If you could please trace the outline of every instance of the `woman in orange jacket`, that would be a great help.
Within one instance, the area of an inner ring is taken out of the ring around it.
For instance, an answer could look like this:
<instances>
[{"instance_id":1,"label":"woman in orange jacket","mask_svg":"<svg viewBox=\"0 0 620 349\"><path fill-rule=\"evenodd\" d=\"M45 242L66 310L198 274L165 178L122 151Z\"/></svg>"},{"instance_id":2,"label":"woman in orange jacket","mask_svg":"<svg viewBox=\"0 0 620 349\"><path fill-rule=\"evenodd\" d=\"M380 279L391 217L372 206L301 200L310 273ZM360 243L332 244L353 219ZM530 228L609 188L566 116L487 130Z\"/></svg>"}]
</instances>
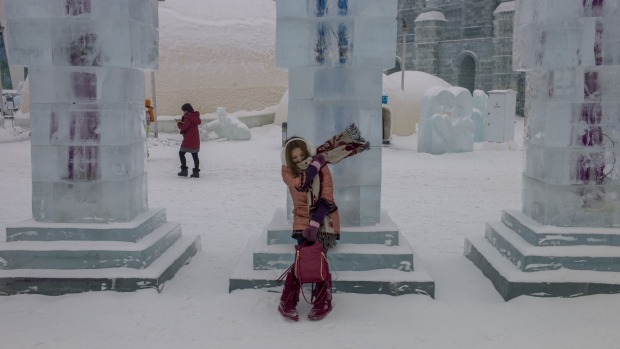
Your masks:
<instances>
[{"instance_id":1,"label":"woman in orange jacket","mask_svg":"<svg viewBox=\"0 0 620 349\"><path fill-rule=\"evenodd\" d=\"M320 154L316 155L314 148L302 138L295 137L288 140L283 148L281 173L284 182L287 186L293 202L293 229L292 238L296 239L298 244L320 242L327 249L335 246L340 231L338 211L333 196L333 183L330 171L326 164L326 157ZM295 321L299 319L296 308L298 302L301 285L292 271L287 274L278 310L284 318ZM307 317L312 320L319 320L327 316L332 309L331 273L327 280L316 285L313 292L314 305Z\"/></svg>"}]
</instances>

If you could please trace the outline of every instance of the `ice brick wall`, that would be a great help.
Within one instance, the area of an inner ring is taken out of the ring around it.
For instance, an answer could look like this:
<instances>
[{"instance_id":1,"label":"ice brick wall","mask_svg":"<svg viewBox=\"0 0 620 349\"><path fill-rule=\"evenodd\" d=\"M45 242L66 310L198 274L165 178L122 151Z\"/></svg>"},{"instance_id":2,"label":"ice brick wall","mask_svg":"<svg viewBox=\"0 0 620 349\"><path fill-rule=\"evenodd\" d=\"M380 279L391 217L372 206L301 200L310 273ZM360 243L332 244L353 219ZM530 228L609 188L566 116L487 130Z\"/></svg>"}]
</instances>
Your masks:
<instances>
[{"instance_id":1,"label":"ice brick wall","mask_svg":"<svg viewBox=\"0 0 620 349\"><path fill-rule=\"evenodd\" d=\"M620 40L620 2L616 0L518 0L515 16L514 68L527 71L525 154L523 212L540 223L555 226L620 227L620 189L618 173L620 166L617 162L620 151Z\"/></svg>"},{"instance_id":2,"label":"ice brick wall","mask_svg":"<svg viewBox=\"0 0 620 349\"><path fill-rule=\"evenodd\" d=\"M278 67L289 68L289 93L288 136L302 136L317 145L345 129L350 122L355 122L372 146L371 150L346 160L331 168L334 179L336 201L339 207L342 224L350 226L371 225L379 222L381 186L381 159L382 125L381 112L382 70L394 66L396 43L396 20L397 0L277 0L276 59Z\"/></svg>"},{"instance_id":3,"label":"ice brick wall","mask_svg":"<svg viewBox=\"0 0 620 349\"><path fill-rule=\"evenodd\" d=\"M144 95L145 87L143 71L157 69L158 45L158 23L157 0L6 0L7 27L9 38L8 52L11 63L29 66L32 144L33 218L38 221L53 222L105 222L128 221L148 209L144 117Z\"/></svg>"}]
</instances>

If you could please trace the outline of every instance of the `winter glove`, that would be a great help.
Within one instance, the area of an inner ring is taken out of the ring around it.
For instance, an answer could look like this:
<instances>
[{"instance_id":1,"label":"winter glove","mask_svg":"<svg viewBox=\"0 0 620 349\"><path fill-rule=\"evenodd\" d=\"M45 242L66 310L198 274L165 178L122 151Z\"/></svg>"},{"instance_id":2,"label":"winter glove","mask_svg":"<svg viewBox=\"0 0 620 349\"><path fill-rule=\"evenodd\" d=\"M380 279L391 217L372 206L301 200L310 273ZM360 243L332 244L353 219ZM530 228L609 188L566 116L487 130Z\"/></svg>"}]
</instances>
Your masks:
<instances>
[{"instance_id":1,"label":"winter glove","mask_svg":"<svg viewBox=\"0 0 620 349\"><path fill-rule=\"evenodd\" d=\"M315 242L317 237L318 231L319 226L317 226L318 222L312 221L311 221L309 226L305 228L303 232L303 236L307 241L311 242Z\"/></svg>"},{"instance_id":2,"label":"winter glove","mask_svg":"<svg viewBox=\"0 0 620 349\"><path fill-rule=\"evenodd\" d=\"M304 229L303 233L303 237L307 240L311 242L316 241L318 230L325 217L329 212L329 207L326 201L321 200L317 206L312 217L310 221L310 225Z\"/></svg>"},{"instance_id":3,"label":"winter glove","mask_svg":"<svg viewBox=\"0 0 620 349\"><path fill-rule=\"evenodd\" d=\"M314 156L312 162L309 167L305 170L304 175L304 181L301 187L301 191L306 191L311 185L314 178L320 169L324 166L326 162L326 158L321 154L317 154L319 155Z\"/></svg>"}]
</instances>

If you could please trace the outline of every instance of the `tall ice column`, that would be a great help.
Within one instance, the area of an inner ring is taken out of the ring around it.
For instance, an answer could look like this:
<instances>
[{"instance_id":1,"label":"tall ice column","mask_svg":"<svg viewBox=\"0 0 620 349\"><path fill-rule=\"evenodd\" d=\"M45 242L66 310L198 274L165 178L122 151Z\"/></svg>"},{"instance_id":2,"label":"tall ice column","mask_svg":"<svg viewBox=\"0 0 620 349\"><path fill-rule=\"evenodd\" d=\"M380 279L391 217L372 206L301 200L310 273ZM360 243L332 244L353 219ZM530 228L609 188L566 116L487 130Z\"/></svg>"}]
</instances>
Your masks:
<instances>
[{"instance_id":1,"label":"tall ice column","mask_svg":"<svg viewBox=\"0 0 620 349\"><path fill-rule=\"evenodd\" d=\"M146 136L143 124L145 91L144 71L156 71L158 55L158 2L154 0L6 0L9 57L12 63L29 67L30 88L32 161L32 220L7 228L7 244L0 249L0 268L5 269L101 269L121 267L146 269L182 236L180 225L166 222L165 210L148 210ZM62 293L62 281L46 290L39 288L42 293ZM24 285L5 289L7 293L21 292ZM194 237L186 245L195 250L197 241ZM99 241L116 241L120 245L103 245ZM22 242L16 252L13 242ZM78 240L89 245L74 246ZM141 288L137 283L127 288ZM38 252L21 252L30 248ZM115 285L102 289L116 289ZM134 277L142 279L138 272Z\"/></svg>"},{"instance_id":2,"label":"tall ice column","mask_svg":"<svg viewBox=\"0 0 620 349\"><path fill-rule=\"evenodd\" d=\"M276 63L278 67L289 68L289 89L288 136L302 136L317 146L333 135L344 130L349 123L355 122L372 146L371 150L346 160L330 168L334 177L335 198L340 210L341 224L348 226L373 225L380 221L382 123L381 114L382 70L394 66L396 46L396 18L397 1L349 0L288 0L277 2Z\"/></svg>"},{"instance_id":3,"label":"tall ice column","mask_svg":"<svg viewBox=\"0 0 620 349\"><path fill-rule=\"evenodd\" d=\"M345 292L398 295L407 294L424 294L434 297L434 282L415 258L413 250L385 210L380 207L381 185L381 145L383 140L381 100L382 90L382 70L395 64L397 0L277 0L276 57L278 67L289 68L289 86L288 136L302 136L318 146L335 134L342 132L351 122L357 124L362 134L371 144L371 149L330 167L334 181L334 194L340 217L341 227L339 244L330 250L330 270L338 273L332 285L334 292ZM252 288L270 288L278 285L276 279L292 264L295 240L291 238L292 220L292 205L288 194L288 209L277 209L264 232L251 239L230 279L229 290Z\"/></svg>"},{"instance_id":4,"label":"tall ice column","mask_svg":"<svg viewBox=\"0 0 620 349\"><path fill-rule=\"evenodd\" d=\"M522 212L504 211L501 224L488 223L486 236L488 241L523 273L512 282L508 270L503 272L499 263L494 264L491 258L481 258L486 248L472 240L466 243L466 255L487 272L491 264L508 280L510 286L501 286L497 276L489 276L506 299L522 294L538 294L567 296L600 293L620 292L620 168L617 164L620 152L620 25L617 19L620 14L620 0L517 0L514 30L514 69L526 71L526 126L524 144L525 151Z\"/></svg>"}]
</instances>

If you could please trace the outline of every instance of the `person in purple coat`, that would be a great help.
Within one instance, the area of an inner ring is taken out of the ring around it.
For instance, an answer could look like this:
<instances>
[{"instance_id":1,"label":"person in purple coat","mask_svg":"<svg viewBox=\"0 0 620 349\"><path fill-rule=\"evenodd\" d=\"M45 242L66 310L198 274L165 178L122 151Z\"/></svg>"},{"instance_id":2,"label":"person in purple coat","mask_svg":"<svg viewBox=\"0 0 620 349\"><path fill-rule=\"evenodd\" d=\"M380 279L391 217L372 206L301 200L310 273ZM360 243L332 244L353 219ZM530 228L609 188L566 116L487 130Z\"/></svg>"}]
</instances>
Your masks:
<instances>
[{"instance_id":1,"label":"person in purple coat","mask_svg":"<svg viewBox=\"0 0 620 349\"><path fill-rule=\"evenodd\" d=\"M186 165L186 161L185 154L188 152L192 154L194 165L192 173L190 177L195 178L199 178L199 162L198 153L200 149L200 139L198 126L201 124L200 113L194 110L190 103L184 103L181 108L183 115L181 119L176 119L178 128L183 136L183 140L180 148L179 155L181 163L181 172L178 173L178 176L188 177L188 168Z\"/></svg>"}]
</instances>

